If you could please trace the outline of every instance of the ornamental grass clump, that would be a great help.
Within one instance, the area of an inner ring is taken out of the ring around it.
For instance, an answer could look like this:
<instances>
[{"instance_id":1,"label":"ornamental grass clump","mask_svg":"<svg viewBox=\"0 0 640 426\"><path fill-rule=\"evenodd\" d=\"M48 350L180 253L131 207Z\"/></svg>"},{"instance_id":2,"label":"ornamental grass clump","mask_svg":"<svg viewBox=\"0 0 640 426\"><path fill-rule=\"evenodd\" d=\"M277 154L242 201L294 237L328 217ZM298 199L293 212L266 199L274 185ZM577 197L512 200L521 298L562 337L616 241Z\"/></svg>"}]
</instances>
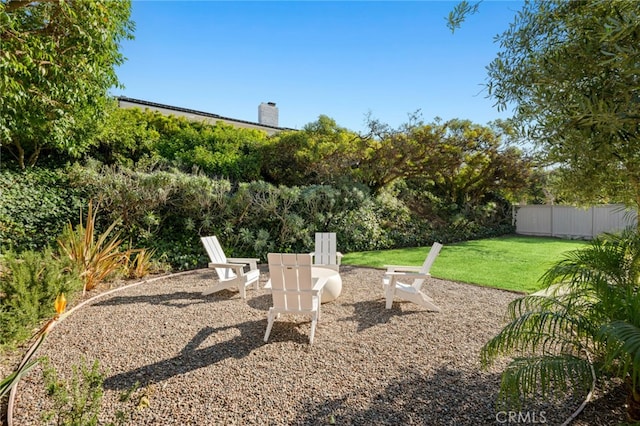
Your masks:
<instances>
[{"instance_id":1,"label":"ornamental grass clump","mask_svg":"<svg viewBox=\"0 0 640 426\"><path fill-rule=\"evenodd\" d=\"M120 251L123 242L118 232L109 238L119 221L115 221L96 239L95 232L96 219L98 208L94 212L92 202L89 202L85 224L81 214L79 225L75 228L69 223L66 227L62 237L57 241L62 252L78 267L80 275L83 281L83 293L94 288L102 281L123 267L126 260L130 254L130 251Z\"/></svg>"},{"instance_id":2,"label":"ornamental grass clump","mask_svg":"<svg viewBox=\"0 0 640 426\"><path fill-rule=\"evenodd\" d=\"M153 260L155 250L149 250L142 248L144 249L131 250L125 255L125 259L123 267L124 271L124 275L128 278L141 278L153 272L157 269L156 265ZM135 253L135 256L131 256Z\"/></svg>"}]
</instances>

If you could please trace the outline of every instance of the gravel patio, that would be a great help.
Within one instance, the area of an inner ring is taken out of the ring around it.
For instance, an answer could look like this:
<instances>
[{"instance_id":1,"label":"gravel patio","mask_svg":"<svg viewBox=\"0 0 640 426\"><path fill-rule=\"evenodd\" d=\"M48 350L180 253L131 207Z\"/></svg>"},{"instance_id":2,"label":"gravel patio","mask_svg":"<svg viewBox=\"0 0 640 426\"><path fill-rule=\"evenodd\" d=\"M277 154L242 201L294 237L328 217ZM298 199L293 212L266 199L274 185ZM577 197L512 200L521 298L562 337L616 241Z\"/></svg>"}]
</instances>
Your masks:
<instances>
[{"instance_id":1,"label":"gravel patio","mask_svg":"<svg viewBox=\"0 0 640 426\"><path fill-rule=\"evenodd\" d=\"M84 358L91 362L98 359L106 377L101 421L113 421L116 410L125 410L133 425L460 425L493 425L506 423L495 405L502 364L482 371L479 359L479 348L500 329L507 304L520 295L504 291L431 278L425 289L443 310L435 314L410 303L394 302L393 309L385 310L381 282L383 270L342 266L343 291L337 300L323 304L313 346L308 345L309 320L285 316L275 322L268 344L263 342L270 296L263 288L269 273L263 265L260 291L250 290L244 303L236 292L224 291L204 297L200 294L215 278L214 272L205 269L129 287L92 301L59 324L40 349L39 355L47 355L62 377L70 378L72 366ZM40 415L50 407L43 390L42 375L37 366L20 385L13 418L16 425L41 425ZM528 409L529 414L549 425L560 425L582 401L578 400L556 406L542 404ZM601 409L609 402L604 398L591 405L571 425L607 425L620 416L620 411ZM120 395L136 386L128 402L120 402Z\"/></svg>"}]
</instances>

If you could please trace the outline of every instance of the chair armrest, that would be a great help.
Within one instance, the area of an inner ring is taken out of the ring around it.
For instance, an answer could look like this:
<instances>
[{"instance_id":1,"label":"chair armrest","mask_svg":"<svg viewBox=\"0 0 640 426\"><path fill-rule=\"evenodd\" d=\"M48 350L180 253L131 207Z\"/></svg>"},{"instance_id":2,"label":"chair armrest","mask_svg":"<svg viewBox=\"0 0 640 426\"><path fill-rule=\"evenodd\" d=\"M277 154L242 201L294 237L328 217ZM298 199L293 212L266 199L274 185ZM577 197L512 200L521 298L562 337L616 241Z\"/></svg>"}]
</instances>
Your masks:
<instances>
[{"instance_id":1,"label":"chair armrest","mask_svg":"<svg viewBox=\"0 0 640 426\"><path fill-rule=\"evenodd\" d=\"M420 272L421 268L420 266L414 266L392 265L384 265L385 268L387 268L387 272L395 272L399 271L414 272Z\"/></svg>"},{"instance_id":2,"label":"chair armrest","mask_svg":"<svg viewBox=\"0 0 640 426\"><path fill-rule=\"evenodd\" d=\"M317 292L321 291L324 286L325 286L328 280L328 277L321 277L317 279L312 288L313 291Z\"/></svg>"},{"instance_id":3,"label":"chair armrest","mask_svg":"<svg viewBox=\"0 0 640 426\"><path fill-rule=\"evenodd\" d=\"M341 259L343 256L344 255L340 252L336 252L336 262L339 266L341 263ZM312 256L313 259L316 253L314 252L307 253Z\"/></svg>"},{"instance_id":4,"label":"chair armrest","mask_svg":"<svg viewBox=\"0 0 640 426\"><path fill-rule=\"evenodd\" d=\"M254 258L227 258L227 261L234 263L240 263L251 266L250 267L250 269L257 269L257 263L258 263L260 259Z\"/></svg>"},{"instance_id":5,"label":"chair armrest","mask_svg":"<svg viewBox=\"0 0 640 426\"><path fill-rule=\"evenodd\" d=\"M426 279L431 277L431 274L427 273L426 274L422 273L403 272L389 271L385 273L385 276L396 277L401 276L406 277L404 276L409 277L413 279Z\"/></svg>"},{"instance_id":6,"label":"chair armrest","mask_svg":"<svg viewBox=\"0 0 640 426\"><path fill-rule=\"evenodd\" d=\"M210 268L228 268L233 269L235 274L239 276L244 275L243 267L247 265L246 264L240 263L209 263L208 266Z\"/></svg>"}]
</instances>

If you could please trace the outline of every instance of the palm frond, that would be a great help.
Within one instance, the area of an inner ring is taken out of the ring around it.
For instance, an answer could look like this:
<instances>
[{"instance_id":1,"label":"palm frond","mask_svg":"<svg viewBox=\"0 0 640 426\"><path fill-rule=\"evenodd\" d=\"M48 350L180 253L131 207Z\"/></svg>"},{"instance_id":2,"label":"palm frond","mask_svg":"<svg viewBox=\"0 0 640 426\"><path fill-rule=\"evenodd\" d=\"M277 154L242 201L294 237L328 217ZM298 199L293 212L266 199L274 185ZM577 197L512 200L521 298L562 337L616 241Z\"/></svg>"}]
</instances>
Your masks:
<instances>
[{"instance_id":1,"label":"palm frond","mask_svg":"<svg viewBox=\"0 0 640 426\"><path fill-rule=\"evenodd\" d=\"M637 326L628 322L618 320L605 325L601 328L601 334L604 338L609 346L606 362L609 365L613 365L615 360L618 368L618 376L623 377L630 376L634 390L640 385L640 328Z\"/></svg>"},{"instance_id":2,"label":"palm frond","mask_svg":"<svg viewBox=\"0 0 640 426\"><path fill-rule=\"evenodd\" d=\"M540 280L546 285L562 282L572 286L587 286L597 288L600 284L622 286L628 285L634 281L634 277L638 277L640 249L637 236L610 234L604 234L598 238L594 239L588 247L579 249L565 254L564 258L551 267Z\"/></svg>"},{"instance_id":3,"label":"palm frond","mask_svg":"<svg viewBox=\"0 0 640 426\"><path fill-rule=\"evenodd\" d=\"M590 364L586 359L571 355L560 355L556 356L544 356L521 358L514 359L503 372L500 388L499 401L509 407L519 408L529 399L539 396L543 398L556 397L565 394L570 390L581 391L589 389L593 380L592 372Z\"/></svg>"},{"instance_id":4,"label":"palm frond","mask_svg":"<svg viewBox=\"0 0 640 426\"><path fill-rule=\"evenodd\" d=\"M486 366L501 355L517 356L502 375L501 398L515 406L535 392L541 392L544 398L551 391L563 393L571 387L587 387L590 379L595 378L596 370L592 370L591 359L599 365L598 374L607 371L630 382L632 395L640 395L640 234L635 229L616 234L605 234L595 239L587 247L568 253L545 273L541 280L547 286L544 290L514 301L509 305L508 314L510 321L495 337L485 344L481 351L482 363Z\"/></svg>"},{"instance_id":5,"label":"palm frond","mask_svg":"<svg viewBox=\"0 0 640 426\"><path fill-rule=\"evenodd\" d=\"M508 324L495 336L481 348L481 359L484 366L488 366L498 357L502 355L537 353L561 353L565 354L576 353L583 349L588 349L593 342L590 337L593 326L586 317L581 316L575 317L566 315L562 312L544 310L525 312Z\"/></svg>"}]
</instances>

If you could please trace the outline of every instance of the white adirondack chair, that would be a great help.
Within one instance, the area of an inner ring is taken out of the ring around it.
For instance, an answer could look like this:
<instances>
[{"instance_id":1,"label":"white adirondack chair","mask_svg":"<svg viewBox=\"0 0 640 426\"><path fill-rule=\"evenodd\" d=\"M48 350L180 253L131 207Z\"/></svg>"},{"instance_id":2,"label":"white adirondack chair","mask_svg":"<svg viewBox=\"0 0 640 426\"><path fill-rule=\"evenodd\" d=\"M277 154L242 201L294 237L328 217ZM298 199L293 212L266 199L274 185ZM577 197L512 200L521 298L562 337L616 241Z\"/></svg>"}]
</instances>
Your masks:
<instances>
[{"instance_id":1,"label":"white adirondack chair","mask_svg":"<svg viewBox=\"0 0 640 426\"><path fill-rule=\"evenodd\" d=\"M227 258L222 249L216 236L201 237L201 239L211 261L208 265L209 268L215 269L219 281L201 294L208 295L226 289L238 288L242 299L246 300L246 288L254 284L257 291L259 287L259 278L260 272L256 265L259 259L249 258Z\"/></svg>"},{"instance_id":2,"label":"white adirondack chair","mask_svg":"<svg viewBox=\"0 0 640 426\"><path fill-rule=\"evenodd\" d=\"M309 344L313 343L316 325L320 317L320 296L322 288L326 282L327 278L313 279L311 274L312 258L311 254L293 254L269 253L268 258L273 304L268 313L268 323L264 339L267 343L275 319L282 314L304 315L310 317L312 322L309 338Z\"/></svg>"},{"instance_id":3,"label":"white adirondack chair","mask_svg":"<svg viewBox=\"0 0 640 426\"><path fill-rule=\"evenodd\" d=\"M336 246L336 233L315 233L315 251L311 253L314 259L314 264L317 265L327 267L339 271L339 268L343 254L337 251Z\"/></svg>"},{"instance_id":4,"label":"white adirondack chair","mask_svg":"<svg viewBox=\"0 0 640 426\"><path fill-rule=\"evenodd\" d=\"M426 279L431 276L429 272L432 265L442 248L442 244L434 242L421 268L420 267L389 265L384 265L387 269L385 276L383 278L383 287L385 291L386 303L386 309L390 309L395 295L399 298L425 307L429 310L439 312L440 308L433 303L433 299L425 294L422 290L422 286Z\"/></svg>"}]
</instances>

